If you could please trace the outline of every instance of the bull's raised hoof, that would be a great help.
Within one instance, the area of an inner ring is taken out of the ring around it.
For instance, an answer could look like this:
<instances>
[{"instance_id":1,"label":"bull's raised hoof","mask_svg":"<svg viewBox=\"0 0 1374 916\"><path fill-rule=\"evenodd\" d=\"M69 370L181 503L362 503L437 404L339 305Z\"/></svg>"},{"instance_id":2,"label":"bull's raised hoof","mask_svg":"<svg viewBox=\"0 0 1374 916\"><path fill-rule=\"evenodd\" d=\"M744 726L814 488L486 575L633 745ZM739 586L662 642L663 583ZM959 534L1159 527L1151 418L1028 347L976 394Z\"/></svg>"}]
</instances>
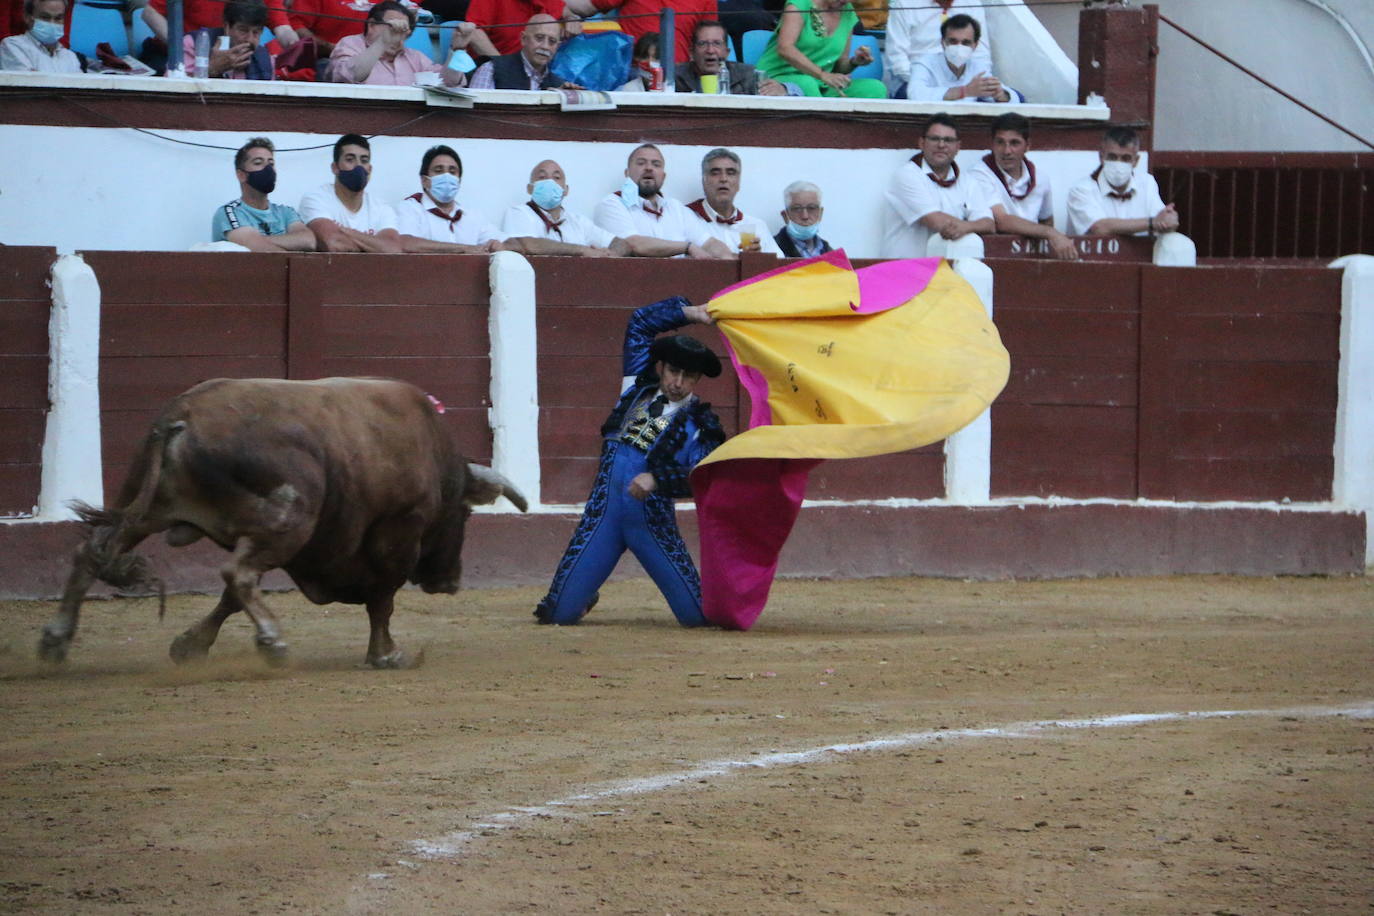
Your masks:
<instances>
[{"instance_id":1,"label":"bull's raised hoof","mask_svg":"<svg viewBox=\"0 0 1374 916\"><path fill-rule=\"evenodd\" d=\"M366 663L373 668L381 670L398 670L419 668L424 662L424 653L423 649L413 654L398 648L387 654L374 657L370 656L366 659Z\"/></svg>"},{"instance_id":2,"label":"bull's raised hoof","mask_svg":"<svg viewBox=\"0 0 1374 916\"><path fill-rule=\"evenodd\" d=\"M283 667L288 661L288 647L286 642L276 638L259 636L255 640L256 647L259 653L270 667Z\"/></svg>"},{"instance_id":3,"label":"bull's raised hoof","mask_svg":"<svg viewBox=\"0 0 1374 916\"><path fill-rule=\"evenodd\" d=\"M41 661L48 664L57 665L65 663L70 645L70 636L54 630L50 624L44 627L38 646L38 656Z\"/></svg>"},{"instance_id":4,"label":"bull's raised hoof","mask_svg":"<svg viewBox=\"0 0 1374 916\"><path fill-rule=\"evenodd\" d=\"M169 648L169 656L177 665L203 661L207 657L211 643L205 639L203 632L196 628L192 628L182 633L173 640Z\"/></svg>"}]
</instances>

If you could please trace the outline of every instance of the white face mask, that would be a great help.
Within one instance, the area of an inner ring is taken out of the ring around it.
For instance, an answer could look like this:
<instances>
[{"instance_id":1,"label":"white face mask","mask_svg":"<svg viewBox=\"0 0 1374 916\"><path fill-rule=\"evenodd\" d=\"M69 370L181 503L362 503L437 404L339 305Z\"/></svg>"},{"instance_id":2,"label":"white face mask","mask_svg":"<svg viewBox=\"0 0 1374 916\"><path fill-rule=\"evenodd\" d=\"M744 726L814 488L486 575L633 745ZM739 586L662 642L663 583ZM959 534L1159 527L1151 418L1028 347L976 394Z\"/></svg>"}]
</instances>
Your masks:
<instances>
[{"instance_id":1,"label":"white face mask","mask_svg":"<svg viewBox=\"0 0 1374 916\"><path fill-rule=\"evenodd\" d=\"M1128 162L1114 160L1103 163L1102 174L1108 184L1116 188L1123 188L1130 182L1133 172L1133 165Z\"/></svg>"},{"instance_id":2,"label":"white face mask","mask_svg":"<svg viewBox=\"0 0 1374 916\"><path fill-rule=\"evenodd\" d=\"M951 67L957 70L967 64L974 51L972 47L966 45L956 44L954 45L947 45L943 47L943 51L945 58Z\"/></svg>"},{"instance_id":3,"label":"white face mask","mask_svg":"<svg viewBox=\"0 0 1374 916\"><path fill-rule=\"evenodd\" d=\"M621 202L628 209L632 209L640 204L639 186L633 179L627 176L622 183L621 194Z\"/></svg>"}]
</instances>

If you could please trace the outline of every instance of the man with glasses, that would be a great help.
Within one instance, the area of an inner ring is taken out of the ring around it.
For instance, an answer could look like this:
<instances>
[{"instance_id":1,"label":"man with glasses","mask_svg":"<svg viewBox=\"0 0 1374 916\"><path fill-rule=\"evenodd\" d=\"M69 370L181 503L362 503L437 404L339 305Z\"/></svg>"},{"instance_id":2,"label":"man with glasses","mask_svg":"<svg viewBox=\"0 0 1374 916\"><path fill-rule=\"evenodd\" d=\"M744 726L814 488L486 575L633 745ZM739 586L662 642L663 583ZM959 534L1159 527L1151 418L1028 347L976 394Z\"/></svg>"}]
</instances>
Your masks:
<instances>
[{"instance_id":1,"label":"man with glasses","mask_svg":"<svg viewBox=\"0 0 1374 916\"><path fill-rule=\"evenodd\" d=\"M996 230L985 188L971 176L961 174L956 158L960 148L957 126L949 115L941 113L931 117L923 132L920 151L898 169L885 195L884 232L881 256L888 258L927 257L927 242L934 234L951 241L972 233L987 234Z\"/></svg>"},{"instance_id":2,"label":"man with glasses","mask_svg":"<svg viewBox=\"0 0 1374 916\"><path fill-rule=\"evenodd\" d=\"M820 187L808 181L794 181L783 190L784 208L781 214L784 220L784 228L775 235L774 239L784 257L815 257L832 250L832 246L818 234L823 213Z\"/></svg>"},{"instance_id":3,"label":"man with glasses","mask_svg":"<svg viewBox=\"0 0 1374 916\"><path fill-rule=\"evenodd\" d=\"M676 66L675 79L677 92L718 94L783 96L788 93L780 83L759 74L754 65L738 62L728 62L728 39L725 27L720 21L705 20L697 24L693 39L691 59Z\"/></svg>"},{"instance_id":4,"label":"man with glasses","mask_svg":"<svg viewBox=\"0 0 1374 916\"><path fill-rule=\"evenodd\" d=\"M380 0L368 13L363 34L344 37L335 46L330 58L329 77L334 82L400 86L416 85L416 76L423 73L438 73L444 84L451 87L462 86L466 80L463 74L437 64L425 54L405 44L415 27L415 13L395 0Z\"/></svg>"}]
</instances>

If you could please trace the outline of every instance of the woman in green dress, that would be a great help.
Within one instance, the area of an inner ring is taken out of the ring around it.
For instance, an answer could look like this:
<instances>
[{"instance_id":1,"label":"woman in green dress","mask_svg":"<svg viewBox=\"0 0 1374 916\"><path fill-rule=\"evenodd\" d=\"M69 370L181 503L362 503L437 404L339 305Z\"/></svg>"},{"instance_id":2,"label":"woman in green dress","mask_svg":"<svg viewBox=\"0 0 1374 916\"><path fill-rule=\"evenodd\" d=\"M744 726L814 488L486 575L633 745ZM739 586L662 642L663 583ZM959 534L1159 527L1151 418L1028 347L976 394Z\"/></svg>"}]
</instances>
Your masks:
<instances>
[{"instance_id":1,"label":"woman in green dress","mask_svg":"<svg viewBox=\"0 0 1374 916\"><path fill-rule=\"evenodd\" d=\"M853 57L849 56L850 39L858 20L849 0L787 0L778 26L757 64L757 69L773 80L798 85L806 96L865 98L887 98L886 88L879 79L853 79L847 74L873 60L869 47L861 46Z\"/></svg>"}]
</instances>

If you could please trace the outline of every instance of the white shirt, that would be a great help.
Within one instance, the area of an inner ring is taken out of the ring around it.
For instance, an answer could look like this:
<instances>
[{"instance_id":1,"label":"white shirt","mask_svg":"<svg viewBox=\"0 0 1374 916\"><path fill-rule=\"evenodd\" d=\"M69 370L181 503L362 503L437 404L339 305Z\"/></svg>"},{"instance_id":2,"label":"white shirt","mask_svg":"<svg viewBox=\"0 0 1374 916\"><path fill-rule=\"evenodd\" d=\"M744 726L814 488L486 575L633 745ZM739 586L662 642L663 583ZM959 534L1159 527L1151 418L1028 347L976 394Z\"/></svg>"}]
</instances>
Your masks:
<instances>
[{"instance_id":1,"label":"white shirt","mask_svg":"<svg viewBox=\"0 0 1374 916\"><path fill-rule=\"evenodd\" d=\"M1156 216L1164 207L1156 181L1149 173L1135 172L1126 190L1130 195L1126 201L1108 195L1115 191L1105 181L1099 168L1096 178L1091 175L1080 180L1070 189L1067 201L1069 235L1084 235L1096 221L1103 219L1144 219ZM1146 230L1136 235L1149 235Z\"/></svg>"},{"instance_id":2,"label":"white shirt","mask_svg":"<svg viewBox=\"0 0 1374 916\"><path fill-rule=\"evenodd\" d=\"M390 206L375 199L364 191L362 204L357 212L350 211L335 193L335 185L331 182L309 192L302 198L298 211L301 220L307 224L318 218L327 218L346 228L356 231L374 235L383 230L397 228L396 214Z\"/></svg>"},{"instance_id":3,"label":"white shirt","mask_svg":"<svg viewBox=\"0 0 1374 916\"><path fill-rule=\"evenodd\" d=\"M1051 184L1048 176L1036 170L1034 184L1031 188L1033 166L1025 159L1020 179L1013 179L995 163L989 166L985 158L970 170L970 176L979 182L987 196L990 207L1001 205L1006 213L1037 223L1053 217L1053 206Z\"/></svg>"},{"instance_id":4,"label":"white shirt","mask_svg":"<svg viewBox=\"0 0 1374 916\"><path fill-rule=\"evenodd\" d=\"M973 178L961 171L953 185L947 188L941 187L932 180L929 166L923 162L919 166L912 160L898 168L884 195L887 205L884 209L884 236L881 253L884 258L928 257L926 249L931 232L918 221L931 213L942 212L963 220L974 221L992 217L987 194L982 185ZM954 176L955 163L951 165L950 177Z\"/></svg>"},{"instance_id":5,"label":"white shirt","mask_svg":"<svg viewBox=\"0 0 1374 916\"><path fill-rule=\"evenodd\" d=\"M418 192L402 200L396 208L399 233L433 241L467 245L483 245L492 240L504 240L508 237L487 220L482 213L456 206L452 212L458 217L456 221L432 211L440 209L437 203L424 192Z\"/></svg>"},{"instance_id":6,"label":"white shirt","mask_svg":"<svg viewBox=\"0 0 1374 916\"><path fill-rule=\"evenodd\" d=\"M622 239L637 235L672 241L685 241L701 246L713 237L699 218L678 201L660 195L649 205L661 207L661 215L655 215L642 208L643 199L635 197L632 207L627 208L618 194L610 194L599 203L594 214L595 224Z\"/></svg>"},{"instance_id":7,"label":"white shirt","mask_svg":"<svg viewBox=\"0 0 1374 916\"><path fill-rule=\"evenodd\" d=\"M947 17L962 13L972 16L980 24L981 40L967 67L974 67L969 76L982 72L992 72L991 51L991 34L985 11L980 0L954 0L948 13L940 9L933 0L919 0L919 2L893 4L887 23L883 52L884 81L892 92L909 79L912 63L916 58L941 50L940 26Z\"/></svg>"},{"instance_id":8,"label":"white shirt","mask_svg":"<svg viewBox=\"0 0 1374 916\"><path fill-rule=\"evenodd\" d=\"M973 78L981 73L991 74L991 68L980 66L977 55L967 63L962 74L956 75L950 67L942 50L916 58L912 61L907 90L907 99L915 101L942 101L950 89L968 84ZM1024 96L1017 90L1003 83L1003 89L1007 91L1011 102L1025 102ZM977 101L996 102L995 98L989 96L977 97Z\"/></svg>"},{"instance_id":9,"label":"white shirt","mask_svg":"<svg viewBox=\"0 0 1374 916\"><path fill-rule=\"evenodd\" d=\"M711 236L721 241L732 252L739 252L741 244L740 234L745 231L752 232L759 241L760 251L781 256L781 252L766 224L761 220L744 214L740 211L736 210L740 217L738 221L727 225L711 220L704 219L695 210L693 205L698 204L709 216L716 212L703 198L688 205L688 209L699 221L703 222Z\"/></svg>"},{"instance_id":10,"label":"white shirt","mask_svg":"<svg viewBox=\"0 0 1374 916\"><path fill-rule=\"evenodd\" d=\"M46 46L34 39L30 32L13 35L0 42L0 70L17 71L32 71L48 73L82 73L79 60L73 51L58 45L54 53L50 54Z\"/></svg>"},{"instance_id":11,"label":"white shirt","mask_svg":"<svg viewBox=\"0 0 1374 916\"><path fill-rule=\"evenodd\" d=\"M585 245L608 249L617 236L596 225L589 219L564 207L557 233L545 224L527 204L519 204L508 209L503 217L502 230L506 238L519 238L523 237L542 238L579 245Z\"/></svg>"}]
</instances>

